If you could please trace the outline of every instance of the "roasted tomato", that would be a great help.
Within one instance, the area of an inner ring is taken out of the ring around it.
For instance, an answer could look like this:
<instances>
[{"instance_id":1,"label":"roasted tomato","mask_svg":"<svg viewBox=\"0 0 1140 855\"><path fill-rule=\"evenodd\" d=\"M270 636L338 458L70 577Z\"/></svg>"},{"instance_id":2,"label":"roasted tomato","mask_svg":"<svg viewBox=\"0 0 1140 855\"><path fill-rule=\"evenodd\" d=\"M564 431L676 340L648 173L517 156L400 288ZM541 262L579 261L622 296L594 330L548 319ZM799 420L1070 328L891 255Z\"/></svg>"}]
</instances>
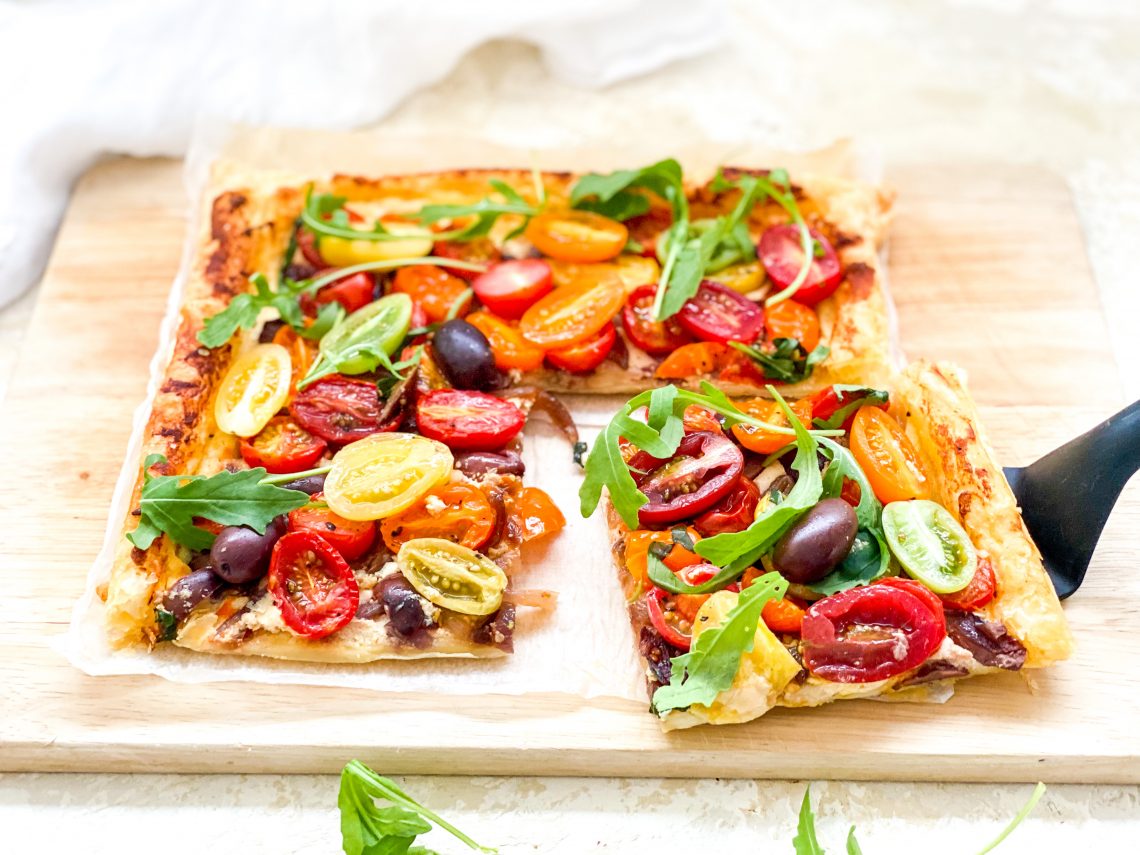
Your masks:
<instances>
[{"instance_id":1,"label":"roasted tomato","mask_svg":"<svg viewBox=\"0 0 1140 855\"><path fill-rule=\"evenodd\" d=\"M648 582L648 550L653 543L673 543L671 530L658 531L636 530L628 534L625 545L624 558L626 570L641 583ZM675 572L690 566L704 563L704 559L679 544L674 543L662 563ZM688 527L685 531L694 543L700 539L700 535L694 528Z\"/></svg>"},{"instance_id":2,"label":"roasted tomato","mask_svg":"<svg viewBox=\"0 0 1140 855\"><path fill-rule=\"evenodd\" d=\"M417 403L416 418L419 431L425 436L442 442L452 449L489 451L500 449L521 431L526 421L525 415L513 403L482 392L451 389L439 389L421 396Z\"/></svg>"},{"instance_id":3,"label":"roasted tomato","mask_svg":"<svg viewBox=\"0 0 1140 855\"><path fill-rule=\"evenodd\" d=\"M949 608L967 611L975 611L981 608L993 600L996 594L996 576L991 562L988 557L978 556L976 570L971 582L963 590L949 594L941 595L942 602Z\"/></svg>"},{"instance_id":4,"label":"roasted tomato","mask_svg":"<svg viewBox=\"0 0 1140 855\"><path fill-rule=\"evenodd\" d=\"M559 287L529 308L520 321L519 331L531 343L548 350L568 347L591 338L609 324L625 302L625 291L619 280L607 279Z\"/></svg>"},{"instance_id":5,"label":"roasted tomato","mask_svg":"<svg viewBox=\"0 0 1140 855\"><path fill-rule=\"evenodd\" d=\"M524 529L523 541L530 541L548 535L555 534L565 526L565 517L547 493L539 487L525 487L518 502L517 507L522 518Z\"/></svg>"},{"instance_id":6,"label":"roasted tomato","mask_svg":"<svg viewBox=\"0 0 1140 855\"><path fill-rule=\"evenodd\" d=\"M726 344L710 342L696 342L683 345L664 359L655 371L655 376L662 379L686 379L707 375L716 374L724 365L731 349Z\"/></svg>"},{"instance_id":7,"label":"roasted tomato","mask_svg":"<svg viewBox=\"0 0 1140 855\"><path fill-rule=\"evenodd\" d=\"M749 527L755 519L755 515L760 499L760 492L754 482L746 477L741 477L734 489L693 521L694 527L703 535L708 537L727 532L739 532Z\"/></svg>"},{"instance_id":8,"label":"roasted tomato","mask_svg":"<svg viewBox=\"0 0 1140 855\"><path fill-rule=\"evenodd\" d=\"M652 627L672 646L682 650L690 650L692 637L692 622L687 620L676 610L674 599L670 594L662 589L654 587L646 594L645 601L646 608Z\"/></svg>"},{"instance_id":9,"label":"roasted tomato","mask_svg":"<svg viewBox=\"0 0 1140 855\"><path fill-rule=\"evenodd\" d=\"M657 290L656 285L644 285L637 288L629 295L621 315L623 328L632 343L650 355L661 356L671 353L681 346L689 342L691 338L681 326L676 317L670 318L662 322L653 319L652 308Z\"/></svg>"},{"instance_id":10,"label":"roasted tomato","mask_svg":"<svg viewBox=\"0 0 1140 855\"><path fill-rule=\"evenodd\" d=\"M473 281L472 286L476 296L483 305L500 317L511 319L520 319L528 308L553 289L551 266L543 259L520 259L504 261L493 266Z\"/></svg>"},{"instance_id":11,"label":"roasted tomato","mask_svg":"<svg viewBox=\"0 0 1140 855\"><path fill-rule=\"evenodd\" d=\"M630 470L636 473L634 477L649 502L639 510L639 520L647 527L659 527L703 512L729 493L739 480L743 467L743 455L736 445L721 434L696 431L683 437L673 458L667 461L657 459L645 452L639 452L629 462Z\"/></svg>"},{"instance_id":12,"label":"roasted tomato","mask_svg":"<svg viewBox=\"0 0 1140 855\"><path fill-rule=\"evenodd\" d=\"M349 520L337 514L327 507L321 508L300 507L288 513L288 531L304 531L317 535L335 548L346 561L353 561L363 556L375 542L376 524L372 521ZM323 493L318 492L312 495L312 502L317 503L323 501Z\"/></svg>"},{"instance_id":13,"label":"roasted tomato","mask_svg":"<svg viewBox=\"0 0 1140 855\"><path fill-rule=\"evenodd\" d=\"M594 337L568 347L546 352L545 359L554 367L572 373L580 374L592 371L602 364L613 348L616 340L616 332L613 324L606 324Z\"/></svg>"},{"instance_id":14,"label":"roasted tomato","mask_svg":"<svg viewBox=\"0 0 1140 855\"><path fill-rule=\"evenodd\" d=\"M474 485L457 482L436 486L410 507L399 514L384 519L381 524L381 532L385 545L394 553L406 542L418 538L438 538L461 544L472 549L478 549L487 543L496 528L496 513L486 495Z\"/></svg>"},{"instance_id":15,"label":"roasted tomato","mask_svg":"<svg viewBox=\"0 0 1140 855\"><path fill-rule=\"evenodd\" d=\"M334 374L313 383L298 393L290 406L290 410L295 420L309 432L333 444L342 445L378 432L394 430L399 421L382 423L383 405L376 385L371 382Z\"/></svg>"},{"instance_id":16,"label":"roasted tomato","mask_svg":"<svg viewBox=\"0 0 1140 855\"><path fill-rule=\"evenodd\" d=\"M359 605L359 591L355 576L345 560L328 542L308 531L288 532L278 540L273 549L268 576L268 590L279 608L286 626L300 636L313 639L327 636L343 627L351 621Z\"/></svg>"},{"instance_id":17,"label":"roasted tomato","mask_svg":"<svg viewBox=\"0 0 1140 855\"><path fill-rule=\"evenodd\" d=\"M772 227L762 234L758 247L759 257L777 292L787 289L796 279L803 265L804 257L799 228L791 224ZM828 240L821 234L813 229L808 229L816 248L807 277L795 293L795 301L810 306L815 305L833 294L842 280L841 266L835 251Z\"/></svg>"},{"instance_id":18,"label":"roasted tomato","mask_svg":"<svg viewBox=\"0 0 1140 855\"><path fill-rule=\"evenodd\" d=\"M288 324L284 324L273 335L272 343L280 345L288 350L291 358L292 370L289 397L292 398L296 393L296 386L307 374L312 364L316 346L297 334Z\"/></svg>"},{"instance_id":19,"label":"roasted tomato","mask_svg":"<svg viewBox=\"0 0 1140 855\"><path fill-rule=\"evenodd\" d=\"M320 307L328 303L338 302L349 315L373 301L375 294L375 280L370 272L359 272L340 279L322 288L313 296L306 294L301 297L300 304L303 312L311 316L316 314Z\"/></svg>"},{"instance_id":20,"label":"roasted tomato","mask_svg":"<svg viewBox=\"0 0 1140 855\"><path fill-rule=\"evenodd\" d=\"M941 598L919 581L905 577L889 577L878 580L875 584L906 591L921 600L930 610L943 631L945 631L945 616L943 604Z\"/></svg>"},{"instance_id":21,"label":"roasted tomato","mask_svg":"<svg viewBox=\"0 0 1140 855\"><path fill-rule=\"evenodd\" d=\"M881 583L845 591L818 601L809 608L802 624L804 664L812 674L828 681L842 683L868 683L895 676L918 666L937 650L945 635L945 624L924 600L911 591Z\"/></svg>"},{"instance_id":22,"label":"roasted tomato","mask_svg":"<svg viewBox=\"0 0 1140 855\"><path fill-rule=\"evenodd\" d=\"M440 241L435 243L432 254L438 257L478 263L494 264L501 259L501 254L489 238L480 238L470 241ZM478 271L467 270L456 268L448 268L449 272L469 282L473 281L481 275Z\"/></svg>"},{"instance_id":23,"label":"roasted tomato","mask_svg":"<svg viewBox=\"0 0 1140 855\"><path fill-rule=\"evenodd\" d=\"M878 499L885 504L892 502L918 498L925 499L930 495L930 480L924 463L896 420L887 413L874 407L861 407L853 420L850 435L850 450L865 473Z\"/></svg>"},{"instance_id":24,"label":"roasted tomato","mask_svg":"<svg viewBox=\"0 0 1140 855\"><path fill-rule=\"evenodd\" d=\"M264 467L269 473L279 474L297 472L313 467L326 451L327 443L323 439L315 437L287 416L276 416L255 436L241 441L240 451L243 459L252 467Z\"/></svg>"},{"instance_id":25,"label":"roasted tomato","mask_svg":"<svg viewBox=\"0 0 1140 855\"><path fill-rule=\"evenodd\" d=\"M324 269L329 266L320 254L317 244L317 240L311 231L304 227L300 227L297 232L297 245L303 256L307 262L319 271Z\"/></svg>"},{"instance_id":26,"label":"roasted tomato","mask_svg":"<svg viewBox=\"0 0 1140 855\"><path fill-rule=\"evenodd\" d=\"M542 212L528 223L525 234L538 250L551 258L574 262L601 262L618 256L628 241L628 230L622 223L593 212L576 210Z\"/></svg>"},{"instance_id":27,"label":"roasted tomato","mask_svg":"<svg viewBox=\"0 0 1140 855\"><path fill-rule=\"evenodd\" d=\"M398 268L392 286L392 292L408 294L422 309L430 323L444 322L458 302L459 307L455 316L462 317L470 306L471 298L467 283L440 267L425 264Z\"/></svg>"},{"instance_id":28,"label":"roasted tomato","mask_svg":"<svg viewBox=\"0 0 1140 855\"><path fill-rule=\"evenodd\" d=\"M544 351L524 339L517 328L501 318L484 311L475 311L464 319L484 334L491 348L496 367L504 371L515 369L525 372L536 370L542 365L545 355Z\"/></svg>"},{"instance_id":29,"label":"roasted tomato","mask_svg":"<svg viewBox=\"0 0 1140 855\"><path fill-rule=\"evenodd\" d=\"M810 353L820 343L820 323L818 315L815 310L795 300L787 300L765 310L764 327L769 340L784 338L797 340L806 352Z\"/></svg>"},{"instance_id":30,"label":"roasted tomato","mask_svg":"<svg viewBox=\"0 0 1140 855\"><path fill-rule=\"evenodd\" d=\"M764 328L764 313L760 307L740 294L718 283L707 280L702 282L696 294L683 305L677 317L682 327L693 336L703 341L725 343L732 341L751 343L759 337Z\"/></svg>"},{"instance_id":31,"label":"roasted tomato","mask_svg":"<svg viewBox=\"0 0 1140 855\"><path fill-rule=\"evenodd\" d=\"M772 600L764 604L762 612L762 619L769 629L776 633L795 635L801 635L802 625L806 612L803 601L798 601L793 598L785 596L782 600Z\"/></svg>"},{"instance_id":32,"label":"roasted tomato","mask_svg":"<svg viewBox=\"0 0 1140 855\"><path fill-rule=\"evenodd\" d=\"M795 441L792 434L784 434L744 424L733 425L732 431L737 440L746 448L759 454L770 454ZM739 408L747 414L767 423L780 427L789 427L790 423L777 401L757 398L738 403ZM791 410L806 428L811 428L812 406L810 399L802 399L789 403Z\"/></svg>"}]
</instances>

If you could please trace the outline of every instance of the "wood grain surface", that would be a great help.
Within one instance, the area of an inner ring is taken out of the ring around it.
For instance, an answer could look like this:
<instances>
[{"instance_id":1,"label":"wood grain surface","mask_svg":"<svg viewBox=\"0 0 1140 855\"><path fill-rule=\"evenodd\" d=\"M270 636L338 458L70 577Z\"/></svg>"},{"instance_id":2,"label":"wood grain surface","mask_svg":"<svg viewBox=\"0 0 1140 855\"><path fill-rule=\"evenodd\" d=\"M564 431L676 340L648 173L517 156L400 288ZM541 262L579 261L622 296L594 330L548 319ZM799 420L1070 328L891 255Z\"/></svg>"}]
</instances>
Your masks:
<instances>
[{"instance_id":1,"label":"wood grain surface","mask_svg":"<svg viewBox=\"0 0 1140 855\"><path fill-rule=\"evenodd\" d=\"M334 772L353 756L391 773L795 777L1140 782L1140 731L1132 721L1140 683L1140 489L1129 487L1106 531L1084 587L1066 605L1079 646L1075 659L1029 680L1002 674L963 682L953 700L941 706L847 702L811 711L778 710L751 724L663 734L640 703L586 703L565 694L457 699L340 689L228 683L183 686L154 677L90 678L73 669L50 645L63 630L103 536L107 507L130 431L131 413L142 398L168 290L180 259L187 209L176 162L124 160L104 162L83 179L64 224L0 419L0 445L10 468L0 483L0 770ZM1099 421L1122 405L1102 317L1068 190L1057 177L1032 169L972 165L968 168L908 167L890 175L901 200L891 243L890 278L907 354L955 360L967 368L993 444L1005 464L1024 464Z\"/></svg>"}]
</instances>

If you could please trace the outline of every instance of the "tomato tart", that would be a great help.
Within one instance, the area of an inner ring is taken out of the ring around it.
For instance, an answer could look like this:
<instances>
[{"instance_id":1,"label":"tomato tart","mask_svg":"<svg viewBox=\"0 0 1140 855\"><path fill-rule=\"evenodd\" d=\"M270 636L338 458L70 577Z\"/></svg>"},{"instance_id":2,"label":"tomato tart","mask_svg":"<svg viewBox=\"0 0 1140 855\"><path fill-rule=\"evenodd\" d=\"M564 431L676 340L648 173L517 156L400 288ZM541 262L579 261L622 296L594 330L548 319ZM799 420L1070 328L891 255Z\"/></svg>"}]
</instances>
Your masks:
<instances>
[{"instance_id":1,"label":"tomato tart","mask_svg":"<svg viewBox=\"0 0 1140 855\"><path fill-rule=\"evenodd\" d=\"M584 515L603 504L612 538L611 545L649 685L652 708L667 729L748 721L777 706L813 706L845 698L941 700L954 680L983 673L1043 667L1068 657L1073 643L1060 604L1017 509L1016 501L981 431L977 411L958 372L950 365L919 362L892 378L889 387L837 384L797 400L780 395L734 402L710 384L697 393L669 387L637 395L604 429L589 459L581 496Z\"/></svg>"}]
</instances>

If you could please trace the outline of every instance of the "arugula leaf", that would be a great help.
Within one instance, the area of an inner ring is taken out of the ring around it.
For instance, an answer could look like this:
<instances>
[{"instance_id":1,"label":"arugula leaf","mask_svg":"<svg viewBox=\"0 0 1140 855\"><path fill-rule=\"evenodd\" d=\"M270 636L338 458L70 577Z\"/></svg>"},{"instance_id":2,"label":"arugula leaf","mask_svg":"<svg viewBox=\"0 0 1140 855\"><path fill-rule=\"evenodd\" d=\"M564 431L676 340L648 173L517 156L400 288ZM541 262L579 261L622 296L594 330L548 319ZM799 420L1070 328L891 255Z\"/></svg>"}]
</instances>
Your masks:
<instances>
[{"instance_id":1,"label":"arugula leaf","mask_svg":"<svg viewBox=\"0 0 1140 855\"><path fill-rule=\"evenodd\" d=\"M823 595L830 595L869 583L886 575L889 565L890 553L884 537L876 530L860 529L857 533L850 552L837 567L819 581L806 586L812 590Z\"/></svg>"},{"instance_id":2,"label":"arugula leaf","mask_svg":"<svg viewBox=\"0 0 1140 855\"><path fill-rule=\"evenodd\" d=\"M1001 833L998 837L980 851L978 855L986 855L999 845L1027 818L1046 791L1045 783L1038 782L1029 799L1019 812Z\"/></svg>"},{"instance_id":3,"label":"arugula leaf","mask_svg":"<svg viewBox=\"0 0 1140 855\"><path fill-rule=\"evenodd\" d=\"M157 641L161 642L173 640L177 633L177 619L173 613L160 606L155 608L155 618L158 629Z\"/></svg>"},{"instance_id":4,"label":"arugula leaf","mask_svg":"<svg viewBox=\"0 0 1140 855\"><path fill-rule=\"evenodd\" d=\"M339 302L333 301L321 306L313 323L307 327L302 324L291 324L299 335L309 340L319 340L347 315L344 308Z\"/></svg>"},{"instance_id":5,"label":"arugula leaf","mask_svg":"<svg viewBox=\"0 0 1140 855\"><path fill-rule=\"evenodd\" d=\"M841 428L850 416L862 406L876 406L888 403L890 395L887 391L864 386L843 384L834 384L833 388L837 396L838 401L844 405L837 409L828 419L813 419L816 427L827 429ZM849 403L843 404L846 399Z\"/></svg>"},{"instance_id":6,"label":"arugula leaf","mask_svg":"<svg viewBox=\"0 0 1140 855\"><path fill-rule=\"evenodd\" d=\"M650 207L650 199L641 193L630 191L620 191L606 201L594 199L585 199L574 206L579 209L594 212L618 221L624 221L646 213Z\"/></svg>"},{"instance_id":7,"label":"arugula leaf","mask_svg":"<svg viewBox=\"0 0 1140 855\"><path fill-rule=\"evenodd\" d=\"M263 309L274 307L280 309L278 302L278 293L271 290L264 274L256 273L249 277L249 281L256 290L252 293L245 292L235 296L225 309L207 319L203 329L197 333L197 340L206 347L215 348L227 342L238 329L249 329L253 327Z\"/></svg>"},{"instance_id":8,"label":"arugula leaf","mask_svg":"<svg viewBox=\"0 0 1140 855\"><path fill-rule=\"evenodd\" d=\"M262 534L273 518L306 504L310 498L303 492L261 483L267 472L261 467L235 472L224 470L212 476L151 475L149 471L154 465L167 462L165 456L153 453L144 461L144 481L139 506L141 513L137 529L125 535L132 544L145 550L164 532L176 542L198 551L209 549L213 542L214 535L194 525L194 518L199 517L224 525L247 525Z\"/></svg>"},{"instance_id":9,"label":"arugula leaf","mask_svg":"<svg viewBox=\"0 0 1140 855\"><path fill-rule=\"evenodd\" d=\"M772 341L773 351L767 352L755 346L733 341L728 343L733 347L750 358L759 365L765 377L788 383L800 382L810 376L815 366L824 360L830 353L829 347L821 344L809 353L805 352L797 339L791 338L777 338Z\"/></svg>"},{"instance_id":10,"label":"arugula leaf","mask_svg":"<svg viewBox=\"0 0 1140 855\"><path fill-rule=\"evenodd\" d=\"M875 495L868 479L849 449L826 436L821 436L818 441L823 447L823 452L831 458L823 477L823 498L841 497L844 478L849 478L860 487L860 501L855 510L860 526L869 529L880 529L882 506Z\"/></svg>"},{"instance_id":11,"label":"arugula leaf","mask_svg":"<svg viewBox=\"0 0 1140 855\"><path fill-rule=\"evenodd\" d=\"M770 574L761 577L739 594L738 602L727 614L721 624L702 631L690 651L672 659L672 675L670 683L657 689L652 700L652 708L660 716L672 709L683 709L695 704L710 704L723 691L731 687L743 656L753 650L758 625L763 607L767 602L782 598L789 583L777 574Z\"/></svg>"},{"instance_id":12,"label":"arugula leaf","mask_svg":"<svg viewBox=\"0 0 1140 855\"><path fill-rule=\"evenodd\" d=\"M401 855L413 853L429 855L430 850L410 846L417 836L431 831L434 825L447 831L471 849L484 853L497 853L496 849L482 846L438 815L413 799L393 781L379 775L356 759L342 769L338 800L341 817L342 846L346 855ZM383 807L376 806L377 799L392 803Z\"/></svg>"},{"instance_id":13,"label":"arugula leaf","mask_svg":"<svg viewBox=\"0 0 1140 855\"><path fill-rule=\"evenodd\" d=\"M846 842L846 847L848 855L863 855L861 848L855 836L855 827L851 825Z\"/></svg>"},{"instance_id":14,"label":"arugula leaf","mask_svg":"<svg viewBox=\"0 0 1140 855\"><path fill-rule=\"evenodd\" d=\"M810 801L810 784L805 790L804 796L799 814L797 833L793 839L793 844L796 855L825 855L825 851L818 843L815 826L815 820Z\"/></svg>"},{"instance_id":15,"label":"arugula leaf","mask_svg":"<svg viewBox=\"0 0 1140 855\"><path fill-rule=\"evenodd\" d=\"M540 213L541 209L530 204L508 184L496 179L489 182L492 188L504 201L498 201L490 197L484 198L473 204L435 204L425 206L409 218L428 225L444 220L474 219L467 225L435 235L434 240L469 241L486 236L502 215L515 215L523 217L523 224L511 234L520 233L530 219Z\"/></svg>"},{"instance_id":16,"label":"arugula leaf","mask_svg":"<svg viewBox=\"0 0 1140 855\"><path fill-rule=\"evenodd\" d=\"M628 196L635 195L629 191L640 189L647 190L668 202L672 206L675 220L687 219L688 203L684 191L682 169L677 160L670 158L640 169L620 170L606 174L592 173L582 176L571 189L570 202L572 207L581 208L589 204L606 205L625 194L620 206L629 206Z\"/></svg>"}]
</instances>

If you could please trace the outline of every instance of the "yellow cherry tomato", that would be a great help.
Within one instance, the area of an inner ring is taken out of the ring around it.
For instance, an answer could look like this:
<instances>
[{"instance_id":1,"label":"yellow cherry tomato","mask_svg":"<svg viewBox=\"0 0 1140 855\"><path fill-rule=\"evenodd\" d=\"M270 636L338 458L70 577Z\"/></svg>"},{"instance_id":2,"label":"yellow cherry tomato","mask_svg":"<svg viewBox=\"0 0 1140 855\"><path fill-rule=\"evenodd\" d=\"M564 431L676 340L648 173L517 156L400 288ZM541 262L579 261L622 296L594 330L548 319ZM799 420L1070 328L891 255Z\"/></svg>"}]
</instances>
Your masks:
<instances>
[{"instance_id":1,"label":"yellow cherry tomato","mask_svg":"<svg viewBox=\"0 0 1140 855\"><path fill-rule=\"evenodd\" d=\"M436 538L419 538L408 541L401 546L396 559L400 570L414 588L429 601L442 608L468 615L489 615L499 608L507 582L506 573L489 558L463 545Z\"/></svg>"},{"instance_id":2,"label":"yellow cherry tomato","mask_svg":"<svg viewBox=\"0 0 1140 855\"><path fill-rule=\"evenodd\" d=\"M325 499L332 511L350 520L376 520L391 516L408 508L435 486L449 478L453 467L453 458L450 450L442 443L417 435L402 433L376 433L345 446L335 456L324 486Z\"/></svg>"},{"instance_id":3,"label":"yellow cherry tomato","mask_svg":"<svg viewBox=\"0 0 1140 855\"><path fill-rule=\"evenodd\" d=\"M765 273L760 261L751 262L731 265L714 274L710 274L709 278L722 284L739 293L748 294L758 289L763 285Z\"/></svg>"},{"instance_id":4,"label":"yellow cherry tomato","mask_svg":"<svg viewBox=\"0 0 1140 855\"><path fill-rule=\"evenodd\" d=\"M328 264L335 267L346 267L362 263L404 258L416 258L429 255L434 244L429 230L415 224L396 222L384 222L384 229L395 235L408 235L407 239L375 241L367 240L354 240L321 235L318 247L321 258Z\"/></svg>"},{"instance_id":5,"label":"yellow cherry tomato","mask_svg":"<svg viewBox=\"0 0 1140 855\"><path fill-rule=\"evenodd\" d=\"M265 343L256 345L237 359L228 370L219 387L214 404L215 420L222 431L241 437L250 437L260 432L285 404L289 394L292 376L292 362L288 349L278 344Z\"/></svg>"}]
</instances>

